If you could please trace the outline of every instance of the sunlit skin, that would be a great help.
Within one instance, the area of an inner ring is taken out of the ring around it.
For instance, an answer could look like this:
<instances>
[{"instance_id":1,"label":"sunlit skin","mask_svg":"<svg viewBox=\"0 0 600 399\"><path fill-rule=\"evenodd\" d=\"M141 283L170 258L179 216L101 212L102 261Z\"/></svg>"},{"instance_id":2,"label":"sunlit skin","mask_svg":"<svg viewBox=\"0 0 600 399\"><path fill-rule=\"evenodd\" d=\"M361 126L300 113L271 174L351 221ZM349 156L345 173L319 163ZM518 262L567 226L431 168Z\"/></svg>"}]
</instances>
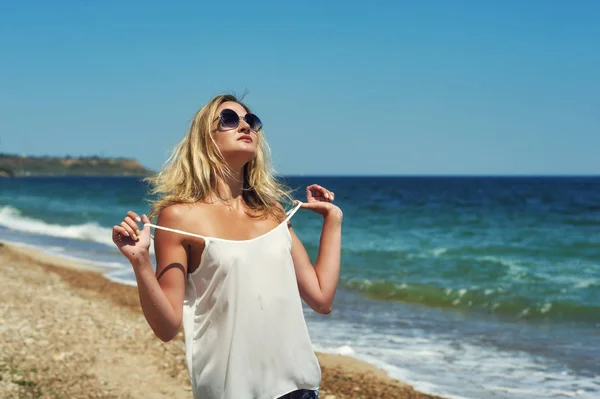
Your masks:
<instances>
[{"instance_id":1,"label":"sunlit skin","mask_svg":"<svg viewBox=\"0 0 600 399\"><path fill-rule=\"evenodd\" d=\"M169 341L175 336L181 325L186 274L192 272L199 266L202 253L205 248L204 239L191 237L159 230L155 232L154 245L156 256L156 274L153 269L149 253L150 239L150 227L146 226L140 231L140 224L150 223L147 216L130 211L121 223L113 227L113 241L132 264L137 279L141 304L147 321L157 336L164 341ZM176 204L162 210L157 221L159 225L200 235L231 240L248 240L262 235L277 227L282 221L273 216L259 217L248 210L242 195L244 166L256 156L257 146L261 133L252 131L243 118L246 114L245 108L236 102L225 102L218 107L217 113L226 108L233 110L242 118L236 129L225 129L214 122L213 138L233 176L229 179L217 179L218 194L224 202L213 195L203 201L192 204ZM333 203L336 194L314 183L306 188L306 198L300 207L324 216L319 252L316 263L312 264L303 245L290 225L288 226L292 239L292 256L300 294L303 300L315 311L326 315L331 311L339 276L341 245L342 210Z\"/></svg>"}]
</instances>

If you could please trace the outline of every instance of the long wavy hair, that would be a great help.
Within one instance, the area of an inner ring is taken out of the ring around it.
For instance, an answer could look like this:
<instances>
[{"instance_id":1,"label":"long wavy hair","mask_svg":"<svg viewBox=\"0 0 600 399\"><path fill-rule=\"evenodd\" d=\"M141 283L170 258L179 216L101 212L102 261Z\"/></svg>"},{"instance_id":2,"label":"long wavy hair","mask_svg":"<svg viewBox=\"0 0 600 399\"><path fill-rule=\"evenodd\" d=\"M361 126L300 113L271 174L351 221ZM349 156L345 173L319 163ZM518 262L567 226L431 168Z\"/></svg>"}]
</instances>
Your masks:
<instances>
[{"instance_id":1,"label":"long wavy hair","mask_svg":"<svg viewBox=\"0 0 600 399\"><path fill-rule=\"evenodd\" d=\"M212 194L224 202L217 189L218 179L233 178L233 172L226 163L214 140L212 133L218 107L225 102L237 102L250 114L250 108L232 95L218 95L212 99L195 114L190 127L182 141L176 145L162 169L156 174L145 179L151 186L150 193L156 198L150 201L150 219L156 218L165 207L182 203L193 203L204 201ZM289 189L275 177L275 172L271 165L269 148L262 130L258 135L256 156L243 167L243 198L247 207L256 215L272 215L279 219L284 215L277 203L292 203Z\"/></svg>"}]
</instances>

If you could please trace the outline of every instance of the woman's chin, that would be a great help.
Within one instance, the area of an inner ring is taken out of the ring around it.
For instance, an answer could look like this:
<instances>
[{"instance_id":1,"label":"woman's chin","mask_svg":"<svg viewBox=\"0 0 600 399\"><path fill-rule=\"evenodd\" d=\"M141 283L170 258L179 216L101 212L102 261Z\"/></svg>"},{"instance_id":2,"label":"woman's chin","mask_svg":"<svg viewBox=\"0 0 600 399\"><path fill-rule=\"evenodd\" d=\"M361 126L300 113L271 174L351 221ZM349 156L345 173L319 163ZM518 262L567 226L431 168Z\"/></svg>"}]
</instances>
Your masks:
<instances>
[{"instance_id":1,"label":"woman's chin","mask_svg":"<svg viewBox=\"0 0 600 399\"><path fill-rule=\"evenodd\" d=\"M234 167L239 164L242 167L253 160L256 156L256 152L254 148L251 149L247 148L239 148L234 151L229 151L223 154L229 165Z\"/></svg>"}]
</instances>

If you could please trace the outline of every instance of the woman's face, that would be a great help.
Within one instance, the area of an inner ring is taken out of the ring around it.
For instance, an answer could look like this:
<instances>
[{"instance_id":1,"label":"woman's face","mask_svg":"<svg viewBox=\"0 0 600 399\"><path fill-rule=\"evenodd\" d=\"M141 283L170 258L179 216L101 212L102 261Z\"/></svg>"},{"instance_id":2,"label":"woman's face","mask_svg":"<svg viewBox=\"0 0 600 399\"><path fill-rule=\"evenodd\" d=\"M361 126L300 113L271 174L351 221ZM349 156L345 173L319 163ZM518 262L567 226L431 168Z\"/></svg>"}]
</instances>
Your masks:
<instances>
[{"instance_id":1,"label":"woman's face","mask_svg":"<svg viewBox=\"0 0 600 399\"><path fill-rule=\"evenodd\" d=\"M259 133L251 129L250 125L244 120L247 112L243 106L235 102L225 102L218 107L216 116L218 117L224 109L230 110L235 112L239 118L239 124L234 128L228 126L224 126L219 117L214 123L213 137L216 144L229 166L233 168L240 168L253 159L256 154L257 148L257 142L259 138Z\"/></svg>"}]
</instances>

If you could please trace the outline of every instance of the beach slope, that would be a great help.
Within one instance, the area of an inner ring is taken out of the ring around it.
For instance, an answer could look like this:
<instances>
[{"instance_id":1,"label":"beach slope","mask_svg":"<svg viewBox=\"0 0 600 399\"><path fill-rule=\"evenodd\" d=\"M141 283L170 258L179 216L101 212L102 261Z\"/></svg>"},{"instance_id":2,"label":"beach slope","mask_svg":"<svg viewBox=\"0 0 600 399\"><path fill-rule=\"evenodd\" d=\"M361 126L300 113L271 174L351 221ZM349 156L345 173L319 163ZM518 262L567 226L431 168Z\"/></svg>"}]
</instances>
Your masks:
<instances>
[{"instance_id":1,"label":"beach slope","mask_svg":"<svg viewBox=\"0 0 600 399\"><path fill-rule=\"evenodd\" d=\"M0 269L2 277L2 288L0 292L0 334L2 341L0 352L0 398L192 398L185 361L182 335L166 345L156 338L144 319L135 287L121 285L108 280L94 270L83 268L78 264L29 249L0 243ZM364 398L418 398L441 399L414 390L411 386L390 378L383 372L369 365L348 357L318 354L323 371L322 399Z\"/></svg>"}]
</instances>

